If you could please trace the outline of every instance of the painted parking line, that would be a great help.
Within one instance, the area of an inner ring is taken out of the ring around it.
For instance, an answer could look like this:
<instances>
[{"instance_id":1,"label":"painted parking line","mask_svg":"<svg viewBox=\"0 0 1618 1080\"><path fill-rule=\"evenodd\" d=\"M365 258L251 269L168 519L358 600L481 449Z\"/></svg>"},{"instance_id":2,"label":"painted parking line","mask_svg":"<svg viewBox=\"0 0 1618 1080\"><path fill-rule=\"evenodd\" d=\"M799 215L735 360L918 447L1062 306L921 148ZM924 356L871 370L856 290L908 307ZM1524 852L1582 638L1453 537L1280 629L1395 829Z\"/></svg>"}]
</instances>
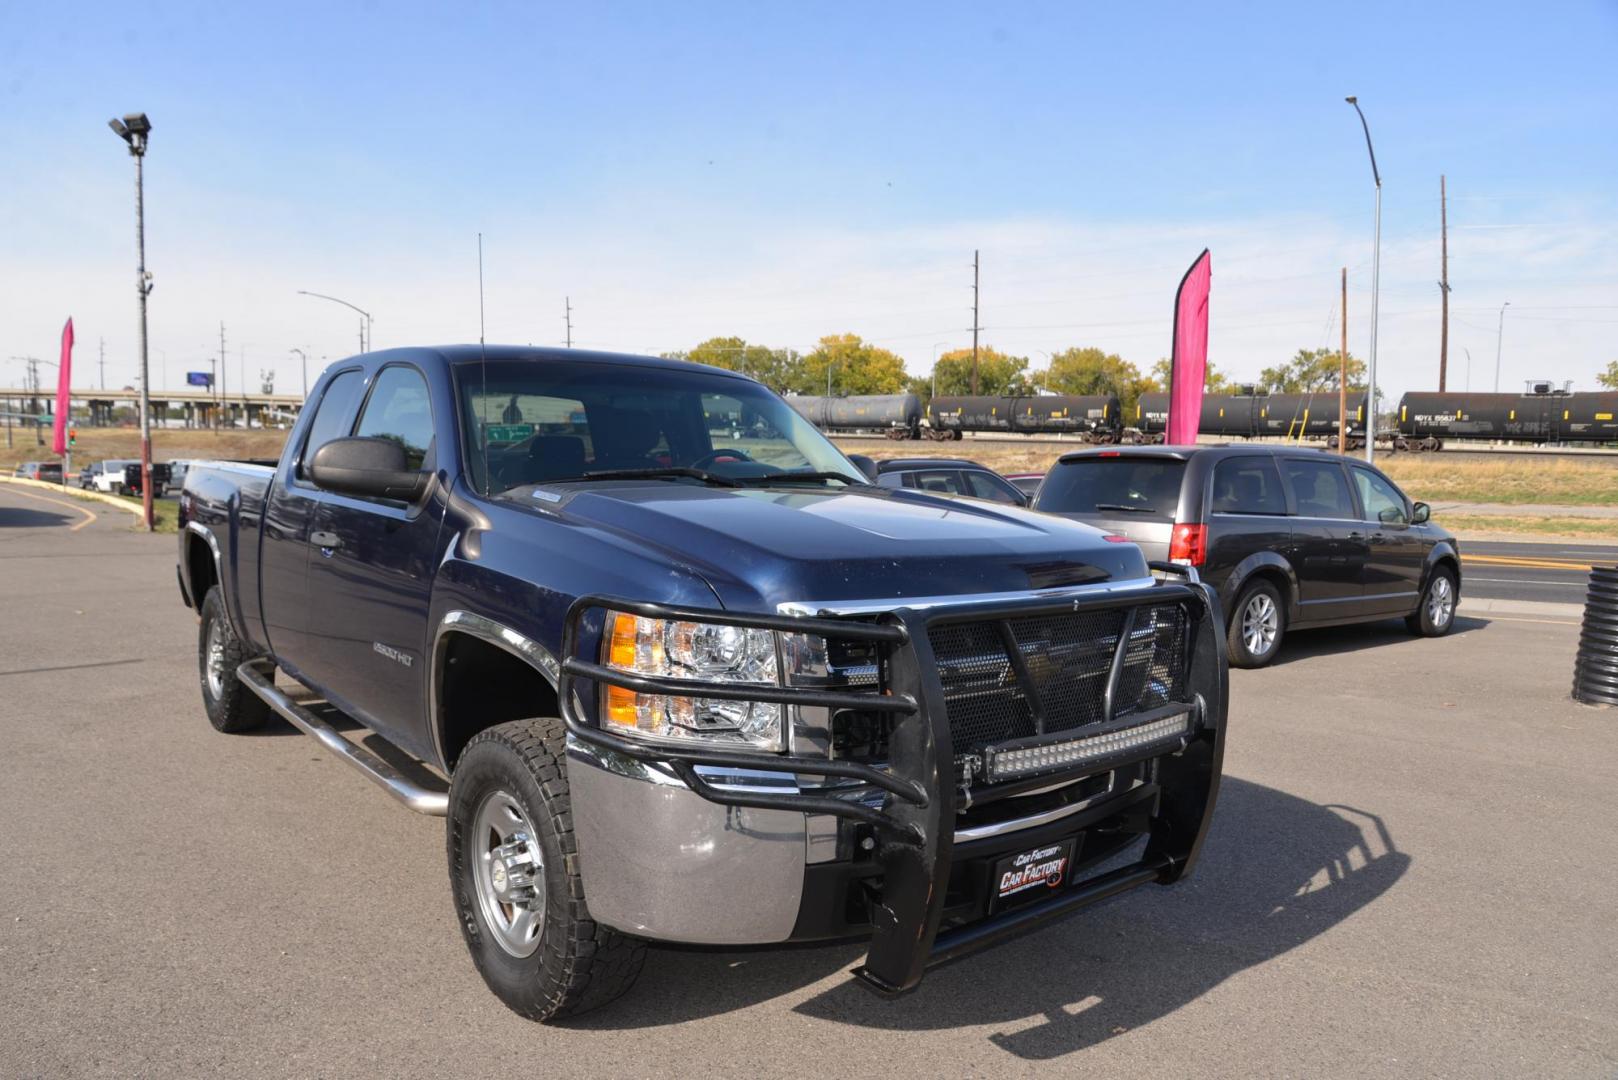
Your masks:
<instances>
[{"instance_id":1,"label":"painted parking line","mask_svg":"<svg viewBox=\"0 0 1618 1080\"><path fill-rule=\"evenodd\" d=\"M12 485L7 485L5 489L8 493L69 508L80 514L84 515L85 519L69 527L69 531L76 531L96 520L95 514L76 503L20 490Z\"/></svg>"}]
</instances>

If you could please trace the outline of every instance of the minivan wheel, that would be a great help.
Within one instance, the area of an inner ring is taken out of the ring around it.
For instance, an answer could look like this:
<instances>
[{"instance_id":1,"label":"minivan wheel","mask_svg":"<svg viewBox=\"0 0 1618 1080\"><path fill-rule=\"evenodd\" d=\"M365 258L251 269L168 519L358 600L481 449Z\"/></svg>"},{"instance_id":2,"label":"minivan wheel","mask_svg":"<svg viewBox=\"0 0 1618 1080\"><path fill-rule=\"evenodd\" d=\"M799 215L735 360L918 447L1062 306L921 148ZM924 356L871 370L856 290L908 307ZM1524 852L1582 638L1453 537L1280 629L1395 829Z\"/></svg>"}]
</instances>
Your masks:
<instances>
[{"instance_id":1,"label":"minivan wheel","mask_svg":"<svg viewBox=\"0 0 1618 1080\"><path fill-rule=\"evenodd\" d=\"M448 814L447 849L452 895L463 935L474 963L488 986L510 1009L529 1020L548 1021L579 1014L608 1003L630 988L643 966L646 944L596 923L589 915L580 871L565 759L565 728L559 719L535 719L502 723L477 735L460 755L452 772Z\"/></svg>"},{"instance_id":2,"label":"minivan wheel","mask_svg":"<svg viewBox=\"0 0 1618 1080\"><path fill-rule=\"evenodd\" d=\"M1406 624L1412 633L1430 637L1444 636L1452 628L1458 596L1453 573L1445 567L1435 568L1430 576L1417 610L1406 618Z\"/></svg>"},{"instance_id":3,"label":"minivan wheel","mask_svg":"<svg viewBox=\"0 0 1618 1080\"><path fill-rule=\"evenodd\" d=\"M1246 668L1262 667L1271 662L1278 652L1285 630L1285 615L1280 591L1267 581L1255 581L1244 589L1233 609L1233 616L1227 634L1227 655L1231 666Z\"/></svg>"}]
</instances>

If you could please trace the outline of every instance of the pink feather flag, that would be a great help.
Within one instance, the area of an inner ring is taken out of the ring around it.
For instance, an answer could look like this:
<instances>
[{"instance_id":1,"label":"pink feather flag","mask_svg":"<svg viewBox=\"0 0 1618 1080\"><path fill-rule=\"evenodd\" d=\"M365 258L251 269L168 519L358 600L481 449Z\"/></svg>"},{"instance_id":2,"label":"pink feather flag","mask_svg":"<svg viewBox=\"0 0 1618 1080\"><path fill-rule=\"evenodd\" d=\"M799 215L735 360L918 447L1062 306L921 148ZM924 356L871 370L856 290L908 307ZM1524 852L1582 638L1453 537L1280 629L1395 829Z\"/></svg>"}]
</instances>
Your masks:
<instances>
[{"instance_id":1,"label":"pink feather flag","mask_svg":"<svg viewBox=\"0 0 1618 1080\"><path fill-rule=\"evenodd\" d=\"M1185 274L1176 297L1174 338L1171 365L1169 409L1166 427L1166 443L1174 445L1192 445L1197 439L1207 362L1209 301L1211 286L1211 254L1205 248Z\"/></svg>"}]
</instances>

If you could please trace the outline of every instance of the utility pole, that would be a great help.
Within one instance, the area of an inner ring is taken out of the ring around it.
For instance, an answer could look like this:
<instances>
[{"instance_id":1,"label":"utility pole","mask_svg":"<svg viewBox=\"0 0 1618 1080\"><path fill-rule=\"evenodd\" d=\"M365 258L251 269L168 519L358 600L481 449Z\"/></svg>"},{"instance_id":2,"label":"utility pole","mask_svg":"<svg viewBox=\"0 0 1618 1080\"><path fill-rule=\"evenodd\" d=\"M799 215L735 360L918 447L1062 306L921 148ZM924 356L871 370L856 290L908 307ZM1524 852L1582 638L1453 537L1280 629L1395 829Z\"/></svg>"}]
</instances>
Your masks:
<instances>
[{"instance_id":1,"label":"utility pole","mask_svg":"<svg viewBox=\"0 0 1618 1080\"><path fill-rule=\"evenodd\" d=\"M566 337L566 347L572 349L571 328L571 310L570 297L565 297L565 309Z\"/></svg>"},{"instance_id":2,"label":"utility pole","mask_svg":"<svg viewBox=\"0 0 1618 1080\"><path fill-rule=\"evenodd\" d=\"M1440 363L1438 389L1441 394L1446 391L1447 375L1447 359L1450 286L1447 277L1447 203L1446 178L1441 173L1441 277L1439 284L1441 291L1442 309Z\"/></svg>"},{"instance_id":3,"label":"utility pole","mask_svg":"<svg viewBox=\"0 0 1618 1080\"><path fill-rule=\"evenodd\" d=\"M227 355L226 351L225 324L220 322L220 349L217 367L218 380L214 389L217 402L214 428L219 428L221 419L220 414L225 405L224 380L225 382Z\"/></svg>"},{"instance_id":4,"label":"utility pole","mask_svg":"<svg viewBox=\"0 0 1618 1080\"><path fill-rule=\"evenodd\" d=\"M99 373L100 389L105 390L105 349L104 337L99 339L99 361L98 359Z\"/></svg>"},{"instance_id":5,"label":"utility pole","mask_svg":"<svg viewBox=\"0 0 1618 1080\"><path fill-rule=\"evenodd\" d=\"M975 248L973 268L974 273L973 288L973 329L971 393L976 396L979 392L979 253Z\"/></svg>"},{"instance_id":6,"label":"utility pole","mask_svg":"<svg viewBox=\"0 0 1618 1080\"><path fill-rule=\"evenodd\" d=\"M1497 353L1494 383L1494 392L1498 394L1501 363L1503 335L1503 318L1505 310L1510 305L1510 301L1505 301L1500 308L1499 320L1497 330Z\"/></svg>"},{"instance_id":7,"label":"utility pole","mask_svg":"<svg viewBox=\"0 0 1618 1080\"><path fill-rule=\"evenodd\" d=\"M1346 455L1348 451L1350 424L1346 414L1347 394L1347 296L1346 280L1347 268L1343 266L1341 274L1341 323L1339 397L1338 447L1340 455Z\"/></svg>"}]
</instances>

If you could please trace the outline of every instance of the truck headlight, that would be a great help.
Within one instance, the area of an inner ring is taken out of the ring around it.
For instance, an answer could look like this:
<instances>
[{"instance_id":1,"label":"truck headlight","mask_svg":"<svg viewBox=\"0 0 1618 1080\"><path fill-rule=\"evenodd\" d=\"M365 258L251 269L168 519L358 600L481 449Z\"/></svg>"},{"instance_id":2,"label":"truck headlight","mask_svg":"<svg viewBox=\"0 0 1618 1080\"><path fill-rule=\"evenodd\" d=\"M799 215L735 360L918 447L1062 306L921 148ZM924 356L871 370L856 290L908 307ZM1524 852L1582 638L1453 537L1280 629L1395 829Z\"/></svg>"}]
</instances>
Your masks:
<instances>
[{"instance_id":1,"label":"truck headlight","mask_svg":"<svg viewBox=\"0 0 1618 1080\"><path fill-rule=\"evenodd\" d=\"M699 622L656 619L619 612L610 615L603 640L604 664L641 675L720 682L779 684L776 636L772 631ZM607 684L601 715L603 727L650 739L675 742L692 740L736 744L771 751L783 751L784 707L770 703L642 693Z\"/></svg>"}]
</instances>

